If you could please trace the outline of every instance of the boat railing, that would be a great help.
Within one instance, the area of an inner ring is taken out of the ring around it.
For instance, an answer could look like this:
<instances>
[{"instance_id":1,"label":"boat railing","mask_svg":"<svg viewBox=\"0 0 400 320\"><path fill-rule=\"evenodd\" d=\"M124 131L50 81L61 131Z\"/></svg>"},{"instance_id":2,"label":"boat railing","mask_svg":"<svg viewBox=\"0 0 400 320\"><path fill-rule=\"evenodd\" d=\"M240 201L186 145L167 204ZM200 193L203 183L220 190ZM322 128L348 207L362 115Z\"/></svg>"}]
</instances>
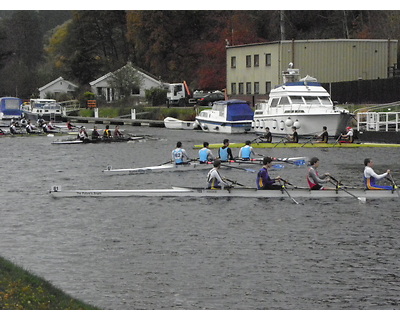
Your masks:
<instances>
[{"instance_id":1,"label":"boat railing","mask_svg":"<svg viewBox=\"0 0 400 320\"><path fill-rule=\"evenodd\" d=\"M356 114L357 120L357 130L362 131L377 131L386 132L391 131L396 132L400 131L400 112L360 112Z\"/></svg>"}]
</instances>

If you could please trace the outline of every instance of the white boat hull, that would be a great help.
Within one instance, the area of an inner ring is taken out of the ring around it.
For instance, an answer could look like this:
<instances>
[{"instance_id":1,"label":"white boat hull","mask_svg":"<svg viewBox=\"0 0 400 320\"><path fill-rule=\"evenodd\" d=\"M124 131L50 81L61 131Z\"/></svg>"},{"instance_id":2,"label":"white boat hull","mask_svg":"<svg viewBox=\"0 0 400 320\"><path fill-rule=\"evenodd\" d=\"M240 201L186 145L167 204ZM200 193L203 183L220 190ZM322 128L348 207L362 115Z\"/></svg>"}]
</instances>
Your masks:
<instances>
[{"instance_id":1,"label":"white boat hull","mask_svg":"<svg viewBox=\"0 0 400 320\"><path fill-rule=\"evenodd\" d=\"M212 120L199 117L196 117L196 121L197 120L201 129L206 132L219 133L229 134L250 132L252 129L252 121L239 121L235 122L221 121L212 121Z\"/></svg>"},{"instance_id":2,"label":"white boat hull","mask_svg":"<svg viewBox=\"0 0 400 320\"><path fill-rule=\"evenodd\" d=\"M351 118L351 114L338 112L340 113L314 114L307 113L301 114L290 113L269 115L255 115L252 126L255 133L265 133L265 128L269 127L271 134L279 136L279 135L286 136L292 134L292 125L297 122L300 126L297 130L298 134L304 136L309 136L318 134L322 132L322 127L326 125L330 136L336 136L346 131L346 126Z\"/></svg>"},{"instance_id":3,"label":"white boat hull","mask_svg":"<svg viewBox=\"0 0 400 320\"><path fill-rule=\"evenodd\" d=\"M168 117L164 119L164 124L167 129L189 130L192 130L196 128L197 126L196 122L194 121L185 121L177 119L170 117Z\"/></svg>"},{"instance_id":4,"label":"white boat hull","mask_svg":"<svg viewBox=\"0 0 400 320\"><path fill-rule=\"evenodd\" d=\"M258 190L254 188L235 188L220 190L215 190L200 188L186 188L174 187L171 189L154 189L132 190L64 190L56 186L49 191L52 197L145 197L207 197L260 198L290 198L286 192L278 190ZM312 199L333 198L350 198L367 199L400 198L396 191L384 190L375 190L351 189L347 192L344 190L327 190L311 191L308 189L287 189L292 198L308 198Z\"/></svg>"}]
</instances>

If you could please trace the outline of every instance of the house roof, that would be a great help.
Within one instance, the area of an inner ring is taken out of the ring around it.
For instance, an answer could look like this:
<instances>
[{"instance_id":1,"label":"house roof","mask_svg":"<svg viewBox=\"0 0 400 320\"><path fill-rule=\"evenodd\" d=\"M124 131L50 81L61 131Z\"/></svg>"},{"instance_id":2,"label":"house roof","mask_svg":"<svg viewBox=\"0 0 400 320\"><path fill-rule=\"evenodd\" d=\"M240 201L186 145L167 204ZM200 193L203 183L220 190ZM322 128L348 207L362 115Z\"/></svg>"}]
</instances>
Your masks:
<instances>
[{"instance_id":1,"label":"house roof","mask_svg":"<svg viewBox=\"0 0 400 320\"><path fill-rule=\"evenodd\" d=\"M136 67L133 68L140 74L140 75L144 77L152 80L159 83L161 86L163 83L163 82L150 73L140 68ZM101 77L89 83L92 87L93 86L102 81L112 76L113 74L113 72L109 72ZM118 71L123 68L123 67L117 70Z\"/></svg>"},{"instance_id":2,"label":"house roof","mask_svg":"<svg viewBox=\"0 0 400 320\"><path fill-rule=\"evenodd\" d=\"M78 88L78 86L74 84L69 81L64 79L63 77L60 77L47 84L42 87L39 88L39 91L41 91L51 86L60 81L64 81L68 83L70 85L76 88Z\"/></svg>"}]
</instances>

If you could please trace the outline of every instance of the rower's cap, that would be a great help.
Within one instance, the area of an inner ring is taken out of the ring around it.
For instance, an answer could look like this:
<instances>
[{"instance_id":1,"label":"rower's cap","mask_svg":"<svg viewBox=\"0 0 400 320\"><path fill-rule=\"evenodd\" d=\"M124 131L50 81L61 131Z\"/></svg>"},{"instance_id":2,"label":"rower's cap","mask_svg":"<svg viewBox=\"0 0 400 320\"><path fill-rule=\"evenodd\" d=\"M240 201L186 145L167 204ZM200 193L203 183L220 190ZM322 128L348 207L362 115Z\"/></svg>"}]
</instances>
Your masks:
<instances>
[{"instance_id":1,"label":"rower's cap","mask_svg":"<svg viewBox=\"0 0 400 320\"><path fill-rule=\"evenodd\" d=\"M348 126L350 127L345 128L348 130L352 129L352 127Z\"/></svg>"}]
</instances>

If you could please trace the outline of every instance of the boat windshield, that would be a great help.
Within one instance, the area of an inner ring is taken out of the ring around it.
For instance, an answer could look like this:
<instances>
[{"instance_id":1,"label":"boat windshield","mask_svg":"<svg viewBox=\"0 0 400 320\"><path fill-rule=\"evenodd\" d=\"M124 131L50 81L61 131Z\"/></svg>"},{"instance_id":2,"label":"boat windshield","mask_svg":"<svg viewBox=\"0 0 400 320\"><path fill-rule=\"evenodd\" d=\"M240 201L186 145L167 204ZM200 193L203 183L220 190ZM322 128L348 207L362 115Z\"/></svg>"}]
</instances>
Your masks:
<instances>
[{"instance_id":1,"label":"boat windshield","mask_svg":"<svg viewBox=\"0 0 400 320\"><path fill-rule=\"evenodd\" d=\"M325 105L330 105L328 106L332 105L332 103L329 97L319 97L321 101L322 104Z\"/></svg>"},{"instance_id":2,"label":"boat windshield","mask_svg":"<svg viewBox=\"0 0 400 320\"><path fill-rule=\"evenodd\" d=\"M306 102L307 105L319 105L321 104L318 98L319 97L313 96L305 96L304 98Z\"/></svg>"},{"instance_id":3,"label":"boat windshield","mask_svg":"<svg viewBox=\"0 0 400 320\"><path fill-rule=\"evenodd\" d=\"M288 97L284 96L283 98L282 96L279 102L279 104L280 106L285 105L290 105L290 103Z\"/></svg>"},{"instance_id":4,"label":"boat windshield","mask_svg":"<svg viewBox=\"0 0 400 320\"><path fill-rule=\"evenodd\" d=\"M279 99L280 98L275 98L273 99L272 99L271 103L271 107L277 107Z\"/></svg>"},{"instance_id":5,"label":"boat windshield","mask_svg":"<svg viewBox=\"0 0 400 320\"><path fill-rule=\"evenodd\" d=\"M304 104L304 102L301 96L290 96L290 98L292 102L292 104Z\"/></svg>"}]
</instances>

